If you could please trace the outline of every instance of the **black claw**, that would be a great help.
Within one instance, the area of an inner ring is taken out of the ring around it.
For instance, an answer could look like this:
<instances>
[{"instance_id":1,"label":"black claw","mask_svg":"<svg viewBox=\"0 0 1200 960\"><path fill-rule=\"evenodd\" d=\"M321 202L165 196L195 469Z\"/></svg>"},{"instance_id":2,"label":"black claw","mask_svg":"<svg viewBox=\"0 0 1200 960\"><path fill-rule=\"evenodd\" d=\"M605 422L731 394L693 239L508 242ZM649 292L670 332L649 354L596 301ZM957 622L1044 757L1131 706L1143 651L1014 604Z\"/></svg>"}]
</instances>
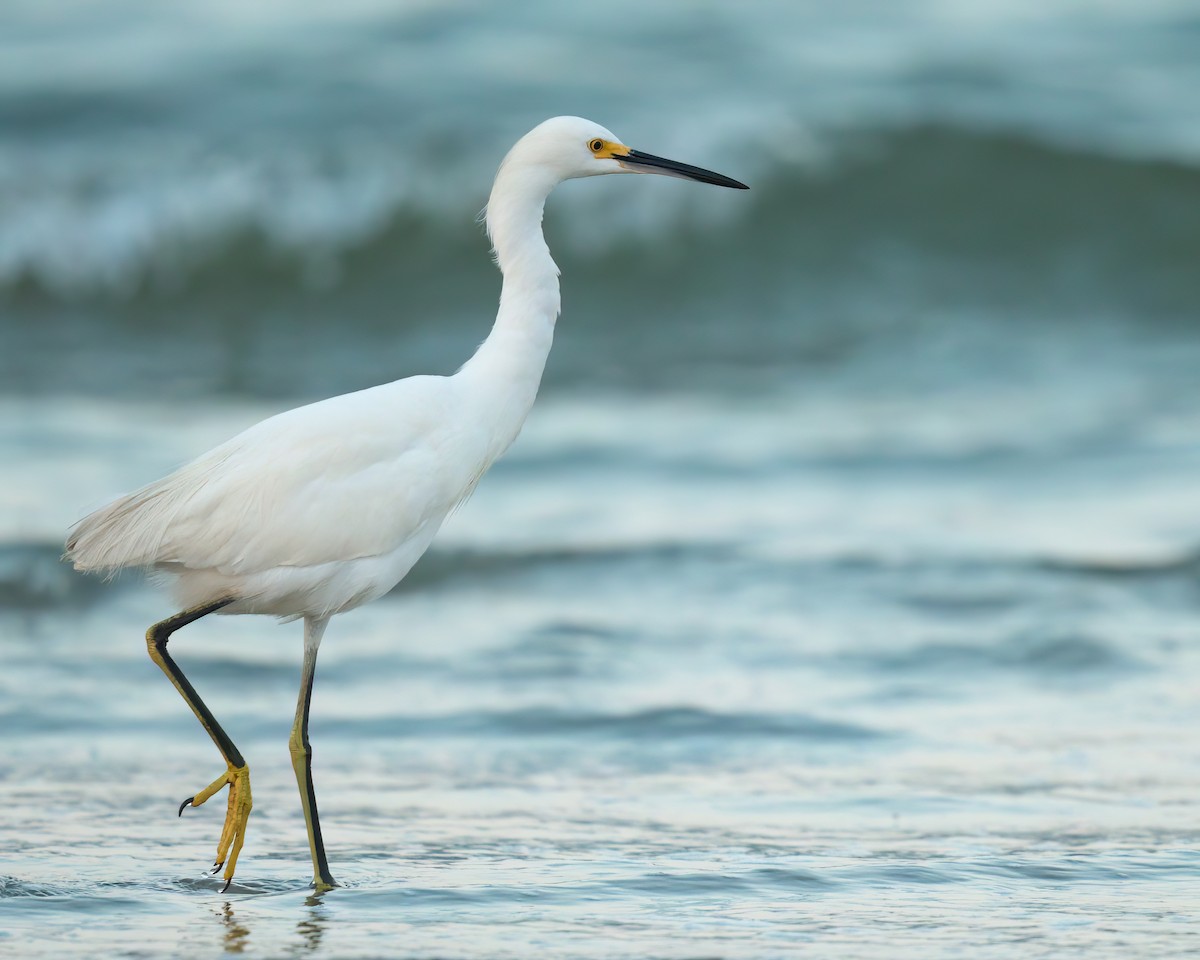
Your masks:
<instances>
[{"instance_id":1,"label":"black claw","mask_svg":"<svg viewBox=\"0 0 1200 960\"><path fill-rule=\"evenodd\" d=\"M232 882L232 878L230 878L225 884L221 891L222 895L227 892Z\"/></svg>"},{"instance_id":2,"label":"black claw","mask_svg":"<svg viewBox=\"0 0 1200 960\"><path fill-rule=\"evenodd\" d=\"M187 807L192 804L195 796L187 798L180 806L177 816L181 817L183 810Z\"/></svg>"},{"instance_id":3,"label":"black claw","mask_svg":"<svg viewBox=\"0 0 1200 960\"><path fill-rule=\"evenodd\" d=\"M224 860L219 862L215 862L210 872L210 875L215 875L224 866Z\"/></svg>"}]
</instances>

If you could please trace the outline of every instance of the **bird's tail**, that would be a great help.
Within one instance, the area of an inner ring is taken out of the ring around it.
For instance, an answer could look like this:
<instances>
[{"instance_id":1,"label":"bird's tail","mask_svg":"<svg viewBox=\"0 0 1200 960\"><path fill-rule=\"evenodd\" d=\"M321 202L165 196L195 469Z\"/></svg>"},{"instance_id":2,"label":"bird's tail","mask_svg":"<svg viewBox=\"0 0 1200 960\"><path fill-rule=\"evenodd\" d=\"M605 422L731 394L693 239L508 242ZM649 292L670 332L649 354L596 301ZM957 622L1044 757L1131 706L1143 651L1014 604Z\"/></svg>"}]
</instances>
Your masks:
<instances>
[{"instance_id":1,"label":"bird's tail","mask_svg":"<svg viewBox=\"0 0 1200 960\"><path fill-rule=\"evenodd\" d=\"M121 568L151 566L158 560L171 518L179 505L165 481L160 481L116 500L82 519L71 528L66 543L64 557L79 571L114 573Z\"/></svg>"}]
</instances>

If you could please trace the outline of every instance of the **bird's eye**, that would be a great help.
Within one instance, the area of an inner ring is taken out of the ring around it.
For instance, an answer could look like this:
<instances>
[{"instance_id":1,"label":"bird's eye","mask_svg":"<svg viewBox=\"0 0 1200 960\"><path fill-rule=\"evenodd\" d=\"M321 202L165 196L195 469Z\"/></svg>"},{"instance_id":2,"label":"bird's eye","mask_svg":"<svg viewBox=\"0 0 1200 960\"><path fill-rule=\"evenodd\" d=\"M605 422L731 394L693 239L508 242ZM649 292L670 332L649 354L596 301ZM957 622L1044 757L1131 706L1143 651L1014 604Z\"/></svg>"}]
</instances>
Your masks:
<instances>
[{"instance_id":1,"label":"bird's eye","mask_svg":"<svg viewBox=\"0 0 1200 960\"><path fill-rule=\"evenodd\" d=\"M602 149L604 144L602 140L597 138L592 140L589 144L589 148L594 152L598 152Z\"/></svg>"}]
</instances>

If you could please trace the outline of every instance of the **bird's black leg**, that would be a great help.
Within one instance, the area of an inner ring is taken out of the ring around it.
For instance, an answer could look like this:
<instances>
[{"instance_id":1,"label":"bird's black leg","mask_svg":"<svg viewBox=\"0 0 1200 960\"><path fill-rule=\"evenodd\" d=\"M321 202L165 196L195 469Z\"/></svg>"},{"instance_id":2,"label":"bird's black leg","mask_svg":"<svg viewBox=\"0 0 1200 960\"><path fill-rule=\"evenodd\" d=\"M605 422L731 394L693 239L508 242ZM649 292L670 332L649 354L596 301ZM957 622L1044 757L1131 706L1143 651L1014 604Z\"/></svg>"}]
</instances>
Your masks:
<instances>
[{"instance_id":1,"label":"bird's black leg","mask_svg":"<svg viewBox=\"0 0 1200 960\"><path fill-rule=\"evenodd\" d=\"M309 840L314 872L314 886L319 892L336 886L329 869L320 827L311 767L312 751L308 736L308 725L318 646L328 621L324 619L306 618L304 652L301 682L295 719L289 740L289 747L300 793Z\"/></svg>"},{"instance_id":2,"label":"bird's black leg","mask_svg":"<svg viewBox=\"0 0 1200 960\"><path fill-rule=\"evenodd\" d=\"M200 806L228 784L230 789L226 820L218 846L214 868L225 866L226 890L230 884L243 843L246 825L252 806L248 767L241 754L199 696L197 692L167 651L167 641L176 630L232 603L235 598L227 598L187 610L153 625L146 633L147 647L150 657L168 677L197 717L220 751L227 764L227 770L210 785L181 804L179 814L188 806Z\"/></svg>"}]
</instances>

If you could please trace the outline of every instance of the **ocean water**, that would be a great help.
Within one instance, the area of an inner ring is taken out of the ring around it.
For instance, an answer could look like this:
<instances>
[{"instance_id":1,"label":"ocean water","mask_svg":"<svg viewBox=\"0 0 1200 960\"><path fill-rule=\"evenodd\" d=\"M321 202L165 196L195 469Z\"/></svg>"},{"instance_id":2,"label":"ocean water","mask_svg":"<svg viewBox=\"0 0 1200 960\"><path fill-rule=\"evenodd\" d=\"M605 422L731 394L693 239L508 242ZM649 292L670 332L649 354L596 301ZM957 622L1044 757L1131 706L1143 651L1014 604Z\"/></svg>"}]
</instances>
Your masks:
<instances>
[{"instance_id":1,"label":"ocean water","mask_svg":"<svg viewBox=\"0 0 1200 960\"><path fill-rule=\"evenodd\" d=\"M772 3L284 3L8 1L0 9L0 956L87 957L1171 957L1200 953L1200 132L1200 17L1190 2ZM748 195L649 177L568 183L550 201L546 232L563 273L564 311L540 400L521 438L394 594L333 621L322 647L312 713L315 781L337 890L314 897L303 821L286 745L299 679L300 627L258 618L209 618L178 633L171 649L253 767L255 810L233 888L206 876L224 812L220 800L176 818L177 804L220 772L216 751L144 652L144 628L172 612L162 592L133 574L103 584L59 562L65 528L85 513L284 407L417 372L452 372L487 332L499 285L477 220L498 158L525 129L557 112L589 115L638 148L710 167L751 183Z\"/></svg>"}]
</instances>

